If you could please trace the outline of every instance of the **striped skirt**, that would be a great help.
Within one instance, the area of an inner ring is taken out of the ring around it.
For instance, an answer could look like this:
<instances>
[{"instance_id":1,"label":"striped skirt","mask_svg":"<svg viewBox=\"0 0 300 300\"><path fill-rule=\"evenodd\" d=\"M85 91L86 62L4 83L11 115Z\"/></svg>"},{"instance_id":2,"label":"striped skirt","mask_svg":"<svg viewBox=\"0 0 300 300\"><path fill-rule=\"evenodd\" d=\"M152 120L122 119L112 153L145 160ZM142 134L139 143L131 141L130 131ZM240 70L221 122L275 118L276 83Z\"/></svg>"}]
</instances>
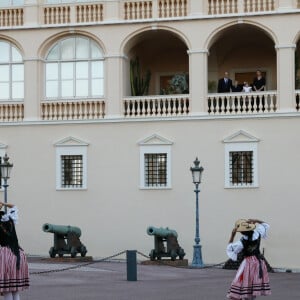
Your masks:
<instances>
[{"instance_id":1,"label":"striped skirt","mask_svg":"<svg viewBox=\"0 0 300 300\"><path fill-rule=\"evenodd\" d=\"M0 293L21 291L29 287L29 276L27 260L24 251L20 249L20 267L18 271L16 267L17 257L13 253L8 247L0 247Z\"/></svg>"},{"instance_id":2,"label":"striped skirt","mask_svg":"<svg viewBox=\"0 0 300 300\"><path fill-rule=\"evenodd\" d=\"M264 296L271 295L270 285L269 282L269 278L266 265L264 260L260 260L262 273L260 277L260 264L258 259L254 256L250 256L245 258L242 262L232 283L229 291L226 298L233 299L245 299L250 298L254 296Z\"/></svg>"}]
</instances>

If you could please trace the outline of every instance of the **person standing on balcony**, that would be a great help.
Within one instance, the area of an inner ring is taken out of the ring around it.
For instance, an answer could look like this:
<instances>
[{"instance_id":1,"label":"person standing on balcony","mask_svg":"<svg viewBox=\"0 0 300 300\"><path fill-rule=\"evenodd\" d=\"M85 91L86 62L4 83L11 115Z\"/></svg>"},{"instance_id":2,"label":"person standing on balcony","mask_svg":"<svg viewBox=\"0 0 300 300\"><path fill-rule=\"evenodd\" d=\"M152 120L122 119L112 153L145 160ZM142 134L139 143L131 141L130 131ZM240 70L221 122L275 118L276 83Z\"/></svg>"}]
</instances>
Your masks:
<instances>
[{"instance_id":1,"label":"person standing on balcony","mask_svg":"<svg viewBox=\"0 0 300 300\"><path fill-rule=\"evenodd\" d=\"M231 92L232 86L232 81L229 77L229 75L227 71L226 71L223 78L219 79L218 84L218 93L227 93Z\"/></svg>"},{"instance_id":2,"label":"person standing on balcony","mask_svg":"<svg viewBox=\"0 0 300 300\"><path fill-rule=\"evenodd\" d=\"M260 252L260 244L261 238L265 238L268 230L270 226L262 220L252 219L247 220L241 219L236 221L234 229L232 231L226 251L230 259L236 261L239 253L242 253L243 260L240 265L226 298L233 299L246 299L251 300L256 298L256 296L264 296L271 295L269 280L266 264L263 257ZM240 232L242 234L242 238L238 242L233 242L236 232Z\"/></svg>"},{"instance_id":3,"label":"person standing on balcony","mask_svg":"<svg viewBox=\"0 0 300 300\"><path fill-rule=\"evenodd\" d=\"M18 211L17 207L11 204L0 202L0 294L4 296L4 300L20 300L19 291L26 290L29 286L29 276L27 260L24 252L19 245L15 228L15 224L18 219ZM3 206L8 208L7 212L1 211Z\"/></svg>"},{"instance_id":4,"label":"person standing on balcony","mask_svg":"<svg viewBox=\"0 0 300 300\"><path fill-rule=\"evenodd\" d=\"M256 76L253 80L253 90L258 92L260 91L264 91L265 89L266 81L264 77L262 75L261 71L259 70L256 71Z\"/></svg>"}]
</instances>

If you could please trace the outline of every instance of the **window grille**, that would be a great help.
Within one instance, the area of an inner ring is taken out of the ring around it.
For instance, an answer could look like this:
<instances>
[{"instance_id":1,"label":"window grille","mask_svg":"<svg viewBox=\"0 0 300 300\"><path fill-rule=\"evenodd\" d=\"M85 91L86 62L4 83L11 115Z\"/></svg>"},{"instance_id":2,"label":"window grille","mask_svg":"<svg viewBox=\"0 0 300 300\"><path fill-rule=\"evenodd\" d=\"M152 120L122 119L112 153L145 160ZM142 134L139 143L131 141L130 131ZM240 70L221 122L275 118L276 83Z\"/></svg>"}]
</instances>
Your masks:
<instances>
[{"instance_id":1,"label":"window grille","mask_svg":"<svg viewBox=\"0 0 300 300\"><path fill-rule=\"evenodd\" d=\"M65 188L78 188L82 187L83 183L83 156L81 155L64 155L62 156L61 157L61 168L62 176L61 174L62 183L62 187Z\"/></svg>"},{"instance_id":2,"label":"window grille","mask_svg":"<svg viewBox=\"0 0 300 300\"><path fill-rule=\"evenodd\" d=\"M253 183L253 151L241 151L237 152L229 152L230 175L230 181L231 185L252 185Z\"/></svg>"},{"instance_id":3,"label":"window grille","mask_svg":"<svg viewBox=\"0 0 300 300\"><path fill-rule=\"evenodd\" d=\"M143 154L145 155L144 159L145 163L145 186L149 187L158 186L167 186L167 154L165 153L160 153L158 154Z\"/></svg>"}]
</instances>

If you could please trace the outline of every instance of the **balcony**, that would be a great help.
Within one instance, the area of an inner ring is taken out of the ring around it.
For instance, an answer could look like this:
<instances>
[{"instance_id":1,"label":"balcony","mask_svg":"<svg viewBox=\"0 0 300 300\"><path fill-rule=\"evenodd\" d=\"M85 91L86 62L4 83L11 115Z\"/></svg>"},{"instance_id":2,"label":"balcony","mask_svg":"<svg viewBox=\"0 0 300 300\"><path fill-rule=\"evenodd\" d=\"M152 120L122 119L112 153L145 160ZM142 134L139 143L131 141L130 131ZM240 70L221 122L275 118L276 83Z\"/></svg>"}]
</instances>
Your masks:
<instances>
[{"instance_id":1,"label":"balcony","mask_svg":"<svg viewBox=\"0 0 300 300\"><path fill-rule=\"evenodd\" d=\"M24 105L23 101L11 101L7 102L0 102L0 122L19 122L23 121L24 117Z\"/></svg>"},{"instance_id":2,"label":"balcony","mask_svg":"<svg viewBox=\"0 0 300 300\"><path fill-rule=\"evenodd\" d=\"M91 120L100 119L104 118L105 112L105 100L78 100L74 101L70 100L58 101L52 101L46 100L41 103L41 119L45 121L73 120Z\"/></svg>"},{"instance_id":3,"label":"balcony","mask_svg":"<svg viewBox=\"0 0 300 300\"><path fill-rule=\"evenodd\" d=\"M38 5L39 1L28 1L24 0L24 6L18 6L0 7L0 27L16 27L29 24L36 27L43 25L53 26L57 25L93 23L114 22L121 22L145 20L174 19L179 19L193 17L201 18L214 17L226 15L237 15L269 13L275 13L285 11L291 11L300 9L300 1L284 0L208 0L204 1L194 0L150 0L140 1L136 0L130 1L123 0L115 1L78 1L71 3L65 3L49 4L45 1Z\"/></svg>"},{"instance_id":4,"label":"balcony","mask_svg":"<svg viewBox=\"0 0 300 300\"><path fill-rule=\"evenodd\" d=\"M189 95L169 95L167 96L154 96L132 97L127 97L123 99L123 103L124 117L128 118L141 117L160 117L187 116L189 113Z\"/></svg>"}]
</instances>

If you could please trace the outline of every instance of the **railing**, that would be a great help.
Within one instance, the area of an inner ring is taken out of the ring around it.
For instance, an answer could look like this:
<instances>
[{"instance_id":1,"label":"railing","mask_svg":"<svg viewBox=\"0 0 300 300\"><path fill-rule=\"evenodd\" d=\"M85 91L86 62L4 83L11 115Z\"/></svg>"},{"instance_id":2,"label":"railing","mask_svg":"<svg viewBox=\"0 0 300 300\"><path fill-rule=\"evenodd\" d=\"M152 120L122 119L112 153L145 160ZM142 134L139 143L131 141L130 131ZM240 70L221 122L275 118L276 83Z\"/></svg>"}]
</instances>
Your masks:
<instances>
[{"instance_id":1,"label":"railing","mask_svg":"<svg viewBox=\"0 0 300 300\"><path fill-rule=\"evenodd\" d=\"M105 112L105 102L97 100L92 100L90 101L45 101L41 103L41 116L42 120L68 120L99 119L104 118Z\"/></svg>"},{"instance_id":2,"label":"railing","mask_svg":"<svg viewBox=\"0 0 300 300\"><path fill-rule=\"evenodd\" d=\"M152 96L130 97L126 97L123 102L124 114L125 117L153 117L176 116L183 116L189 114L189 95L170 95L166 96Z\"/></svg>"},{"instance_id":3,"label":"railing","mask_svg":"<svg viewBox=\"0 0 300 300\"><path fill-rule=\"evenodd\" d=\"M238 0L208 0L208 13L209 15L222 14L237 13L238 11Z\"/></svg>"},{"instance_id":4,"label":"railing","mask_svg":"<svg viewBox=\"0 0 300 300\"><path fill-rule=\"evenodd\" d=\"M64 5L66 6L54 6L44 7L43 11L44 13L44 24L61 24L70 23L70 6Z\"/></svg>"},{"instance_id":5,"label":"railing","mask_svg":"<svg viewBox=\"0 0 300 300\"><path fill-rule=\"evenodd\" d=\"M244 12L258 12L271 11L275 10L275 0L244 0Z\"/></svg>"},{"instance_id":6,"label":"railing","mask_svg":"<svg viewBox=\"0 0 300 300\"><path fill-rule=\"evenodd\" d=\"M295 93L296 110L299 111L300 111L300 90L296 90Z\"/></svg>"},{"instance_id":7,"label":"railing","mask_svg":"<svg viewBox=\"0 0 300 300\"><path fill-rule=\"evenodd\" d=\"M24 23L24 19L23 14L24 16L23 8L13 8L11 9L0 9L0 26L3 27L18 26L22 26Z\"/></svg>"},{"instance_id":8,"label":"railing","mask_svg":"<svg viewBox=\"0 0 300 300\"><path fill-rule=\"evenodd\" d=\"M211 15L223 14L242 13L250 13L257 12L274 11L275 9L275 0L208 0L208 14Z\"/></svg>"},{"instance_id":9,"label":"railing","mask_svg":"<svg viewBox=\"0 0 300 300\"><path fill-rule=\"evenodd\" d=\"M124 19L127 20L146 19L152 18L152 1L140 1L136 2L125 2L124 5Z\"/></svg>"},{"instance_id":10,"label":"railing","mask_svg":"<svg viewBox=\"0 0 300 300\"><path fill-rule=\"evenodd\" d=\"M3 122L15 122L22 121L24 118L24 107L23 103L0 103L0 121Z\"/></svg>"},{"instance_id":11,"label":"railing","mask_svg":"<svg viewBox=\"0 0 300 300\"><path fill-rule=\"evenodd\" d=\"M207 110L209 114L232 114L248 114L265 113L269 113L276 112L278 107L277 98L277 91L267 91L265 92L241 93L231 93L225 94L221 93L217 94L208 94L207 101Z\"/></svg>"},{"instance_id":12,"label":"railing","mask_svg":"<svg viewBox=\"0 0 300 300\"><path fill-rule=\"evenodd\" d=\"M87 4L85 5L77 5L76 8L76 22L78 23L91 22L98 22L103 21L103 4Z\"/></svg>"},{"instance_id":13,"label":"railing","mask_svg":"<svg viewBox=\"0 0 300 300\"><path fill-rule=\"evenodd\" d=\"M159 14L158 12L159 18L163 18L180 17L187 16L188 12L187 6L188 6L187 0L159 0L158 4Z\"/></svg>"}]
</instances>

